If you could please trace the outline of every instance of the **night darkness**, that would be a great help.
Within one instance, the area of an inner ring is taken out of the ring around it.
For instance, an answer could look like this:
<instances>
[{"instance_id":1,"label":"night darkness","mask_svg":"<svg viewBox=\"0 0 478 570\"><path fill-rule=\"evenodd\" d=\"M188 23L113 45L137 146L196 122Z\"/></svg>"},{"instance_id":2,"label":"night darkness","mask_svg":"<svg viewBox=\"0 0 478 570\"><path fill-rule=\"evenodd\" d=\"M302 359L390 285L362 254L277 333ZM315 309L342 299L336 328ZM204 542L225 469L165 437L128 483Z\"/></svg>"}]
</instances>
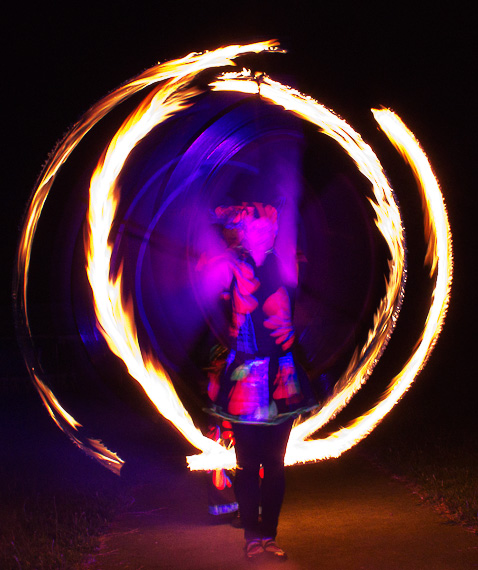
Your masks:
<instances>
[{"instance_id":1,"label":"night darkness","mask_svg":"<svg viewBox=\"0 0 478 570\"><path fill-rule=\"evenodd\" d=\"M411 429L421 429L424 422L455 426L457 430L475 426L477 387L474 373L476 304L475 299L475 183L472 168L476 148L472 122L474 101L470 91L477 62L472 46L475 35L471 14L449 8L426 10L417 6L410 10L401 4L375 12L372 3L361 3L353 8L310 1L311 14L303 2L290 9L266 2L214 6L198 2L191 7L161 3L147 4L120 1L11 7L2 32L3 159L2 220L1 347L1 388L10 398L24 398L26 373L14 337L11 303L11 278L21 219L32 189L48 154L65 132L89 107L110 91L156 63L224 45L277 38L288 51L287 55L268 55L250 59L252 65L263 66L268 74L290 83L340 114L373 146L383 163L403 209L410 251L410 275L401 323L377 374L386 378L396 372L415 340L416 315L421 315L423 295L419 281L424 273L420 265L424 251L419 203L410 174L374 123L370 108L384 106L396 111L419 139L433 166L445 197L454 241L454 279L448 317L430 361L405 398L385 421L389 427L403 412Z\"/></svg>"}]
</instances>

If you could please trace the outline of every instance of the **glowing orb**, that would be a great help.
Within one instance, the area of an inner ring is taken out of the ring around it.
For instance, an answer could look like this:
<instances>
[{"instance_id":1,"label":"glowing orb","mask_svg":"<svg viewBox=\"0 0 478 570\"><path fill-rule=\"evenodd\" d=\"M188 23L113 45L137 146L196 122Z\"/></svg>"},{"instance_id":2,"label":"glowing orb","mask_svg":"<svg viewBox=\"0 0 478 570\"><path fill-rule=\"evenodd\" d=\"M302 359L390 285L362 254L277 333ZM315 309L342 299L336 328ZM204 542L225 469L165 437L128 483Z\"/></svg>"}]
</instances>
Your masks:
<instances>
[{"instance_id":1,"label":"glowing orb","mask_svg":"<svg viewBox=\"0 0 478 570\"><path fill-rule=\"evenodd\" d=\"M85 242L87 273L92 292L98 326L110 348L126 365L130 375L139 383L160 414L170 421L201 453L187 458L191 469L214 469L235 466L235 452L204 436L196 426L180 400L165 370L155 355L145 353L139 343L131 302L123 300L123 270L111 277L112 244L108 240L121 198L118 180L133 149L158 125L188 106L200 91L193 84L199 73L207 69L234 65L232 60L245 53L275 50L278 42L270 41L243 46L230 46L202 54L191 54L182 59L153 67L100 101L70 131L51 157L35 189L21 237L18 254L15 290L18 313L25 331L29 334L27 299L28 275L33 241L43 206L59 170L88 131L116 106L146 87L155 86L118 130L107 147L91 179L88 215L88 234ZM366 436L399 400L409 387L429 356L444 321L452 276L451 233L442 196L425 154L412 134L395 114L387 110L373 111L376 121L412 167L423 201L429 247L426 258L435 286L421 336L403 368L391 381L381 400L366 413L345 427L323 439L311 439L312 435L338 413L369 377L391 337L400 309L406 274L404 239L401 217L391 188L375 153L345 121L316 101L263 75L256 76L244 71L219 75L209 86L210 90L258 94L262 98L315 125L320 132L334 140L353 160L359 172L369 181L373 196L371 202L376 215L375 222L389 249L390 257L385 296L381 299L365 344L357 349L347 368L321 409L306 420L297 422L292 431L285 459L286 464L318 460L339 455ZM123 461L97 440L81 438L79 432L80 425L62 406L35 368L26 350L25 356L33 381L54 420L78 446L117 473Z\"/></svg>"}]
</instances>

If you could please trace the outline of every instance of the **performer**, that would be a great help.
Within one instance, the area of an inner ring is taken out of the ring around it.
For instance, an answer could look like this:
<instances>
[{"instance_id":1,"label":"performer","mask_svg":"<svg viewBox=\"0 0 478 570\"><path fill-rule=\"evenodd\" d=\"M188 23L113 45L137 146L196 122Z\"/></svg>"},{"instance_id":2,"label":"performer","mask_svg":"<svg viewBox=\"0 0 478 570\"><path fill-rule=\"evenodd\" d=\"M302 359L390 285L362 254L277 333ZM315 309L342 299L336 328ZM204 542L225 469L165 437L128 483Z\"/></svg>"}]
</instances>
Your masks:
<instances>
[{"instance_id":1,"label":"performer","mask_svg":"<svg viewBox=\"0 0 478 570\"><path fill-rule=\"evenodd\" d=\"M246 558L253 559L266 553L280 559L286 559L286 553L275 542L279 517L285 490L284 457L294 418L316 407L317 403L305 373L295 363L292 352L294 340L289 292L280 276L279 261L273 249L278 229L278 212L273 206L260 203L247 203L240 206L218 207L215 212L229 245L226 265L229 272L229 300L231 304L230 350L223 369L215 374L210 374L208 393L212 402L210 414L231 422L235 440L237 465L234 488L244 529ZM263 469L263 479L258 478L261 465Z\"/></svg>"}]
</instances>

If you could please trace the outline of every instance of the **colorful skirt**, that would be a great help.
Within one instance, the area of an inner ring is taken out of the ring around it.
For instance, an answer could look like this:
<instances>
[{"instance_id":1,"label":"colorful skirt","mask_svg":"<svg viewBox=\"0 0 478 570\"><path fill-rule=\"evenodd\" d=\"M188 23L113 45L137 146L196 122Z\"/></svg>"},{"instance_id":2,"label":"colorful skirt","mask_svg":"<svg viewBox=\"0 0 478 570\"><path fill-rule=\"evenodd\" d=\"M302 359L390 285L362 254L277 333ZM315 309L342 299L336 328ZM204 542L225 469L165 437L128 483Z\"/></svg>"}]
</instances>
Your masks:
<instances>
[{"instance_id":1,"label":"colorful skirt","mask_svg":"<svg viewBox=\"0 0 478 570\"><path fill-rule=\"evenodd\" d=\"M313 394L305 374L301 369L297 369L291 352L275 357L259 357L231 351L222 368L217 367L209 376L209 395L213 403L208 412L215 416L234 422L244 423L277 424L316 408L318 404Z\"/></svg>"}]
</instances>

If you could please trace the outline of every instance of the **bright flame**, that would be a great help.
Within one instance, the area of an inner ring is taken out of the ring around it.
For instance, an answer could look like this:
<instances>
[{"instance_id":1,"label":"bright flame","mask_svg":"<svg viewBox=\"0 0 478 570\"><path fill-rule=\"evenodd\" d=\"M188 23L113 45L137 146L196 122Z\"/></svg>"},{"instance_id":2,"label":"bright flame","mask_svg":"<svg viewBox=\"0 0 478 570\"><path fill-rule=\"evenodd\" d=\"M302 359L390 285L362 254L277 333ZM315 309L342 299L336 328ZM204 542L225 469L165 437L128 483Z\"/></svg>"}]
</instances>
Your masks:
<instances>
[{"instance_id":1,"label":"bright flame","mask_svg":"<svg viewBox=\"0 0 478 570\"><path fill-rule=\"evenodd\" d=\"M339 455L355 443L344 448L342 440L334 434L325 440L305 441L339 412L368 378L384 350L393 331L402 301L405 276L405 260L404 237L400 214L391 189L378 159L372 150L346 122L331 111L314 100L265 76L261 76L258 82L248 72L225 74L211 85L214 90L252 92L251 85L263 97L319 127L320 131L338 142L354 161L360 172L371 181L374 197L371 202L376 214L376 224L387 243L391 256L386 292L375 315L373 326L361 351L356 351L346 371L337 383L333 393L321 409L307 420L296 424L292 431L285 460L287 464L317 460ZM202 456L192 456L187 458L191 469L201 469Z\"/></svg>"},{"instance_id":2,"label":"bright flame","mask_svg":"<svg viewBox=\"0 0 478 570\"><path fill-rule=\"evenodd\" d=\"M127 309L121 298L121 270L115 280L109 277L112 248L107 241L114 217L118 198L115 182L131 150L155 126L182 107L195 92L184 91L189 79L185 78L181 95L177 95L177 85L167 83L149 100L125 122L112 141L103 159L93 176L90 188L90 233L88 247L88 274L94 297L96 314L103 333L112 351L124 361L131 375L138 381L161 414L173 423L184 436L204 453L187 458L191 469L213 469L233 466L234 457L229 449L226 455L224 448L202 435L197 429L179 399L161 364L150 356L145 363L139 346L131 309ZM359 169L371 182L376 200L372 202L377 214L377 225L388 244L392 257L386 295L381 304L365 347L356 355L343 378L339 381L334 396L318 414L294 428L291 440L303 448L305 440L341 409L369 376L391 334L402 299L405 261L402 226L399 211L379 161L371 149L349 125L325 107L293 90L262 76L260 84L248 71L240 73L228 73L212 84L213 90L231 90L249 93L260 90L261 96L316 124L322 132L335 139L355 161Z\"/></svg>"},{"instance_id":3,"label":"bright flame","mask_svg":"<svg viewBox=\"0 0 478 570\"><path fill-rule=\"evenodd\" d=\"M291 440L287 450L286 459L287 464L315 460L319 454L324 457L337 456L351 447L368 435L408 390L416 376L424 366L433 348L443 325L448 305L451 285L453 264L451 232L444 202L439 186L426 156L413 134L395 113L389 110L372 110L376 120L389 139L410 165L415 175L422 198L425 218L425 239L429 245L425 261L429 264L431 277L435 272L435 288L432 294L432 300L421 336L411 355L402 369L391 381L380 402L365 414L325 439L316 441L304 441L294 436Z\"/></svg>"},{"instance_id":4,"label":"bright flame","mask_svg":"<svg viewBox=\"0 0 478 570\"><path fill-rule=\"evenodd\" d=\"M39 390L40 396L43 402L54 422L62 429L61 423L63 421L76 431L78 427L83 427L62 407L53 393L41 380L34 372Z\"/></svg>"},{"instance_id":5,"label":"bright flame","mask_svg":"<svg viewBox=\"0 0 478 570\"><path fill-rule=\"evenodd\" d=\"M18 336L23 345L25 362L33 382L50 414L55 410L57 419L62 418L63 408L55 397L48 406L44 398L43 386L47 386L39 379L39 372L35 370L35 351L32 346L27 301L28 279L33 243L43 207L60 169L87 133L104 117L117 106L136 93L152 85L168 80L170 84L178 86L185 83L185 77L191 79L200 71L209 68L234 65L233 59L245 53L257 53L265 50L277 51L278 42L273 40L246 45L233 45L202 54L192 53L183 58L154 66L111 93L96 104L81 118L58 144L45 166L33 191L22 229L17 253L16 270L14 276L13 294L16 312ZM84 442L77 440L84 450L94 454L95 450L87 447L97 440L88 440ZM61 421L56 423L68 434L68 427ZM105 465L109 468L109 460L104 460Z\"/></svg>"},{"instance_id":6,"label":"bright flame","mask_svg":"<svg viewBox=\"0 0 478 570\"><path fill-rule=\"evenodd\" d=\"M402 371L392 380L386 393L376 406L348 426L321 440L307 439L340 411L367 379L380 357L393 331L401 305L406 272L403 230L399 211L382 168L374 152L345 121L312 99L263 75L254 76L246 70L240 73L225 73L210 85L213 90L255 93L314 124L325 134L340 144L371 184L374 198L371 202L376 214L376 223L388 246L390 255L386 292L375 314L373 325L364 346L357 351L330 398L319 412L293 428L286 455L286 464L318 460L339 455L367 435L404 394L426 361L443 324L447 306L452 272L451 235L441 194L426 157L413 136L397 116L389 111L374 111L374 116L391 141L406 158L414 170L423 199L428 236L430 244L426 259L435 275L436 286L422 336ZM188 457L189 468L210 470L235 467L235 450L226 448L201 434L184 408L162 366L153 356L143 354L138 342L131 303L122 299L122 270L114 277L109 277L112 248L108 240L120 196L116 181L131 151L154 127L186 106L196 92L188 86L199 72L208 68L233 65L232 59L244 53L271 50L278 44L272 41L242 46L230 46L202 54L191 54L182 59L156 66L117 90L94 106L64 139L47 165L32 200L19 247L16 291L19 296L27 330L29 334L26 302L27 280L32 243L42 208L58 170L87 132L114 107L138 91L153 84L160 83L123 125L110 143L91 180L88 220L87 271L92 289L99 326L112 351L124 361L132 377L136 379L161 414L175 425L180 432L203 453ZM94 439L84 443L69 433L79 425L72 417L66 428L59 424L89 454L98 453L107 464L112 458ZM35 383L54 420L61 407L55 396L46 397L48 390L37 376L33 375Z\"/></svg>"},{"instance_id":7,"label":"bright flame","mask_svg":"<svg viewBox=\"0 0 478 570\"><path fill-rule=\"evenodd\" d=\"M101 441L94 439L88 439L89 445L85 445L79 438L77 434L79 427L82 427L61 405L50 389L46 386L35 372L33 372L36 381L36 385L41 398L51 417L57 426L65 432L75 445L82 449L86 454L100 462L117 475L119 475L124 461L108 449Z\"/></svg>"}]
</instances>

